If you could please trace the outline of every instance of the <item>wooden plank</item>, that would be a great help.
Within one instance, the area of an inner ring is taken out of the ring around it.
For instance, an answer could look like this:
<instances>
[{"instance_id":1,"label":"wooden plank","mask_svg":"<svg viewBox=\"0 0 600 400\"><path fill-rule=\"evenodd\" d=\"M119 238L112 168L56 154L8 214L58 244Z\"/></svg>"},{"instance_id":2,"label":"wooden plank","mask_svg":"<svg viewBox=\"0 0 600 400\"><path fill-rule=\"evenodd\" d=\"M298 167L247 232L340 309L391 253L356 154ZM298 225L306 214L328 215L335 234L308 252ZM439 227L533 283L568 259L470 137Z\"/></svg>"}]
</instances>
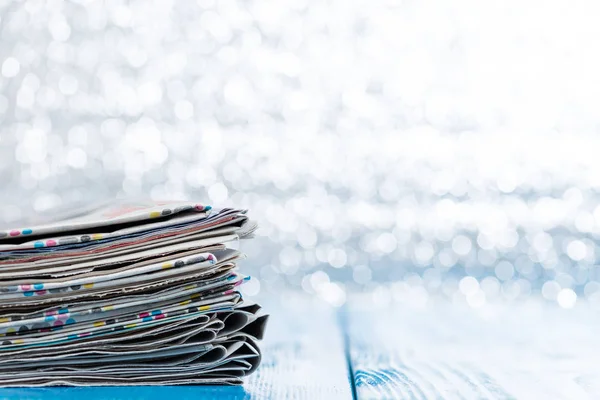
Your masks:
<instances>
[{"instance_id":1,"label":"wooden plank","mask_svg":"<svg viewBox=\"0 0 600 400\"><path fill-rule=\"evenodd\" d=\"M271 315L265 339L262 343L263 359L260 368L250 376L244 386L220 387L216 386L172 387L37 388L0 389L0 398L31 399L58 399L73 398L89 400L120 399L194 400L201 399L352 399L351 389L341 332L337 323L335 310L304 296L296 296L287 294L267 302L264 309Z\"/></svg>"},{"instance_id":2,"label":"wooden plank","mask_svg":"<svg viewBox=\"0 0 600 400\"><path fill-rule=\"evenodd\" d=\"M537 303L497 306L474 310L465 305L441 304L426 308L416 308L407 303L394 303L376 307L370 300L370 296L354 297L345 312L352 367L358 399L394 398L409 399L511 399L550 398L555 399L600 398L600 369L597 361L600 354L600 325L597 314L585 307L571 310L563 310Z\"/></svg>"},{"instance_id":3,"label":"wooden plank","mask_svg":"<svg viewBox=\"0 0 600 400\"><path fill-rule=\"evenodd\" d=\"M273 310L269 323L264 349L264 358L260 368L255 375L251 376L246 387L247 392L253 397L263 399L352 399L351 384L343 344L343 339L337 319L336 311L319 301L301 295L297 297L286 293L281 298L278 305L273 304L269 311Z\"/></svg>"},{"instance_id":4,"label":"wooden plank","mask_svg":"<svg viewBox=\"0 0 600 400\"><path fill-rule=\"evenodd\" d=\"M0 389L0 399L16 399L23 400L34 399L55 400L70 399L93 400L115 400L119 399L136 400L154 399L171 400L182 400L215 399L241 400L251 398L242 386L182 386L162 387L139 386L135 387L83 387L61 388L6 388Z\"/></svg>"}]
</instances>

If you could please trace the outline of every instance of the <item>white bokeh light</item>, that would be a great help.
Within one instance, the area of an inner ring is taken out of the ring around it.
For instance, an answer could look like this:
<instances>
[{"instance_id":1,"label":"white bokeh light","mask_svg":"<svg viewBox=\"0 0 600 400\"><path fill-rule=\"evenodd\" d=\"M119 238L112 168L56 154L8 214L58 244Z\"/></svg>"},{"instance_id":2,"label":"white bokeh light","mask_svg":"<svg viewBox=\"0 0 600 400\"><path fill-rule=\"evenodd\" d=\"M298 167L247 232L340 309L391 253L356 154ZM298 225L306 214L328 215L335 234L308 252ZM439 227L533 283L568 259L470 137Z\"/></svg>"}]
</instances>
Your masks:
<instances>
[{"instance_id":1,"label":"white bokeh light","mask_svg":"<svg viewBox=\"0 0 600 400\"><path fill-rule=\"evenodd\" d=\"M77 2L1 4L0 87L0 172L3 178L3 223L50 208L117 197L194 198L217 207L234 205L249 209L259 223L256 255L246 262L256 273L260 291L276 290L276 283L308 292L338 306L346 300L346 291L377 290L382 303L399 296L426 305L437 295L478 308L497 301L539 296L562 307L597 296L597 240L600 234L600 186L598 149L597 76L600 59L589 56L600 30L594 19L595 2L587 0L565 13L560 2L547 1L541 14L537 3L511 0L490 12L486 2L436 2L432 4L373 2L324 3L284 1L276 7L258 1L236 2L205 1L147 4ZM389 288L399 281L411 287L397 295ZM451 13L452 23L441 17Z\"/></svg>"},{"instance_id":2,"label":"white bokeh light","mask_svg":"<svg viewBox=\"0 0 600 400\"><path fill-rule=\"evenodd\" d=\"M560 307L565 308L572 308L574 307L576 302L577 302L577 294L571 289L563 289L558 293L557 297L557 301Z\"/></svg>"},{"instance_id":3,"label":"white bokeh light","mask_svg":"<svg viewBox=\"0 0 600 400\"><path fill-rule=\"evenodd\" d=\"M4 77L10 78L14 77L19 74L20 68L20 64L18 60L13 57L8 57L3 61L1 69L1 72Z\"/></svg>"}]
</instances>

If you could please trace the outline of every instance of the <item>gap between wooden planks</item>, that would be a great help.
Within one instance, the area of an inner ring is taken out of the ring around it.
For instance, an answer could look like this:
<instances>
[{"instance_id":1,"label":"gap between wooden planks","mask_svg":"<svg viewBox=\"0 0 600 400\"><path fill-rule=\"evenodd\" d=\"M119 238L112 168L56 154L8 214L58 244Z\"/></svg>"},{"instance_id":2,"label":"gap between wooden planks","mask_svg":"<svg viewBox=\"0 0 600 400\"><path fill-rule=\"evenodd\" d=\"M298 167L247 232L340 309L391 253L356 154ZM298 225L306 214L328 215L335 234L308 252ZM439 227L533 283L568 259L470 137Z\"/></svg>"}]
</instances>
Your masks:
<instances>
[{"instance_id":1,"label":"gap between wooden planks","mask_svg":"<svg viewBox=\"0 0 600 400\"><path fill-rule=\"evenodd\" d=\"M83 398L87 400L110 399L330 399L527 399L535 398L558 399L600 398L600 371L597 361L600 357L600 320L597 311L582 306L572 310L563 310L536 302L506 304L474 310L466 306L443 303L421 308L405 303L373 304L369 295L352 296L344 307L336 310L307 295L287 293L279 298L260 299L271 319L263 344L263 361L258 371L249 377L243 387L195 386L191 387L69 388L26 389L0 389L0 398L45 399Z\"/></svg>"}]
</instances>

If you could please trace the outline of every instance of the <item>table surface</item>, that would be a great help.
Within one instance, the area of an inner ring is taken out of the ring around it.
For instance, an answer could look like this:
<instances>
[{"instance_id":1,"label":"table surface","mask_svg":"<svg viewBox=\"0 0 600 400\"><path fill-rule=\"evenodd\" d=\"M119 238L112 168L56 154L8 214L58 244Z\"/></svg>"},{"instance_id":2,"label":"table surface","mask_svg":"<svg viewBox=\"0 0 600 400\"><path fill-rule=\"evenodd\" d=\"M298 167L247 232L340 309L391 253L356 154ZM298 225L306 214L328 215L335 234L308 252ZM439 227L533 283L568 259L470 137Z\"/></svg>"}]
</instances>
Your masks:
<instances>
[{"instance_id":1,"label":"table surface","mask_svg":"<svg viewBox=\"0 0 600 400\"><path fill-rule=\"evenodd\" d=\"M266 338L262 344L263 360L257 372L249 377L244 386L230 387L203 386L191 387L64 388L0 389L0 398L47 399L84 398L88 400L101 399L321 399L381 398L386 399L496 399L501 398L534 399L600 399L600 356L599 313L585 306L565 310L535 302L487 307L474 310L465 305L440 304L419 307L404 303L373 304L371 296L354 296L345 306L335 309L315 299L298 295L286 295L264 302L265 310L271 315Z\"/></svg>"}]
</instances>

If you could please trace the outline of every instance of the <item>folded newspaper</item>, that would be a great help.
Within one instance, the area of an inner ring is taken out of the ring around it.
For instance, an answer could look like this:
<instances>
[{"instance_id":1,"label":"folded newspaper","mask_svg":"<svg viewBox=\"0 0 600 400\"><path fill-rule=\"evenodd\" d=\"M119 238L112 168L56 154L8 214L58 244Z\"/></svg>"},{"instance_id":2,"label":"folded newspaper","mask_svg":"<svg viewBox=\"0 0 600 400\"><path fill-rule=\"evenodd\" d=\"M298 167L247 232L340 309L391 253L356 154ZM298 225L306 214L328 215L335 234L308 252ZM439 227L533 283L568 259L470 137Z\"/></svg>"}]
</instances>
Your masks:
<instances>
[{"instance_id":1,"label":"folded newspaper","mask_svg":"<svg viewBox=\"0 0 600 400\"><path fill-rule=\"evenodd\" d=\"M243 377L255 371L262 357L256 342L262 338L268 316L259 314L260 306L243 301L238 287L250 278L239 273L235 265L243 255L230 244L238 239L251 237L257 225L248 218L245 210L227 208L217 209L190 202L121 202L86 210L57 221L0 231L0 386L46 386L220 384L241 384Z\"/></svg>"}]
</instances>

